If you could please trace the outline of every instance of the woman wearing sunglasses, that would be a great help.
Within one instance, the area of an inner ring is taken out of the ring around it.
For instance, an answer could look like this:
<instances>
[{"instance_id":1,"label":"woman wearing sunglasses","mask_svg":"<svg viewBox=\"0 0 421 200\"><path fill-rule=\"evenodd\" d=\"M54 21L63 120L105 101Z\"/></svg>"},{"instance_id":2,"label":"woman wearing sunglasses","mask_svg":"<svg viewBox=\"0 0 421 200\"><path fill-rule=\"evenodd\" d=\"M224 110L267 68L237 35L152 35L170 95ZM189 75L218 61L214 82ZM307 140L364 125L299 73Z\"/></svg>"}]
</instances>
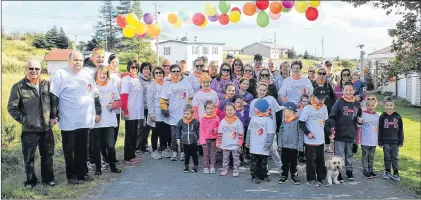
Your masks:
<instances>
[{"instance_id":1,"label":"woman wearing sunglasses","mask_svg":"<svg viewBox=\"0 0 421 200\"><path fill-rule=\"evenodd\" d=\"M268 90L267 94L272 96L276 99L278 99L278 93L274 84L273 79L271 79L271 74L269 70L265 68L260 71L259 78L259 82L261 81L266 83L268 86Z\"/></svg>"},{"instance_id":2,"label":"woman wearing sunglasses","mask_svg":"<svg viewBox=\"0 0 421 200\"><path fill-rule=\"evenodd\" d=\"M212 80L211 85L211 89L217 92L219 100L220 99L224 99L225 95L225 86L229 83L233 84L235 87L235 91L239 91L237 79L234 78L232 72L230 65L227 63L222 63L221 67L220 68L220 72L218 76L214 79Z\"/></svg>"},{"instance_id":3,"label":"woman wearing sunglasses","mask_svg":"<svg viewBox=\"0 0 421 200\"><path fill-rule=\"evenodd\" d=\"M342 97L343 95L343 86L346 82L351 81L351 73L349 69L343 69L340 74L340 78L339 82L336 86L334 90L335 92L336 99L338 99Z\"/></svg>"},{"instance_id":4,"label":"woman wearing sunglasses","mask_svg":"<svg viewBox=\"0 0 421 200\"><path fill-rule=\"evenodd\" d=\"M238 59L235 59L233 63L232 68L234 71L233 75L238 81L243 75L243 63L241 59L237 58Z\"/></svg>"},{"instance_id":5,"label":"woman wearing sunglasses","mask_svg":"<svg viewBox=\"0 0 421 200\"><path fill-rule=\"evenodd\" d=\"M311 67L308 68L308 77L310 80L311 81L315 81L317 76L316 73L316 72L315 68L311 66Z\"/></svg>"}]
</instances>

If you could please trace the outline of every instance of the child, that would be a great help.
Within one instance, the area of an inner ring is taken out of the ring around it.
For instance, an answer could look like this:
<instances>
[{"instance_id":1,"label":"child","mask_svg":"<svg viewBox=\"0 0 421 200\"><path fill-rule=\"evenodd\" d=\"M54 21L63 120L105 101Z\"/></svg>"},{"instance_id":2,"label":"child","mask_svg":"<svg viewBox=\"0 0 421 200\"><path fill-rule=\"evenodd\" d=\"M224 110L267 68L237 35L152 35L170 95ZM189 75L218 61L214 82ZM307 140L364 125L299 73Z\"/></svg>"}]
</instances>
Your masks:
<instances>
[{"instance_id":1,"label":"child","mask_svg":"<svg viewBox=\"0 0 421 200\"><path fill-rule=\"evenodd\" d=\"M212 100L208 100L204 102L205 114L200 120L200 131L199 137L200 145L202 145L203 151L203 173L208 174L208 173L215 174L215 162L216 144L216 140L218 136L217 131L220 122L220 118L216 114L215 108L215 104Z\"/></svg>"},{"instance_id":2,"label":"child","mask_svg":"<svg viewBox=\"0 0 421 200\"><path fill-rule=\"evenodd\" d=\"M182 141L185 155L184 162L185 162L184 173L189 173L189 165L190 157L192 157L194 165L191 171L193 173L198 173L198 163L197 146L199 139L199 123L193 116L193 107L189 104L187 104L184 109L183 117L178 123L176 127L177 128L176 135L176 139L178 146Z\"/></svg>"},{"instance_id":3,"label":"child","mask_svg":"<svg viewBox=\"0 0 421 200\"><path fill-rule=\"evenodd\" d=\"M248 87L249 88L250 83L250 79L243 77L239 79L239 90L238 94L242 97L243 101L246 103L245 106L248 106L251 102L253 99L253 98L252 94L247 91Z\"/></svg>"},{"instance_id":4,"label":"child","mask_svg":"<svg viewBox=\"0 0 421 200\"><path fill-rule=\"evenodd\" d=\"M224 98L220 100L218 108L218 115L222 120L225 116L225 112L224 111L225 105L229 102L233 103L233 98L236 93L236 89L235 85L231 83L227 83L225 86L225 94Z\"/></svg>"},{"instance_id":5,"label":"child","mask_svg":"<svg viewBox=\"0 0 421 200\"><path fill-rule=\"evenodd\" d=\"M243 99L240 95L235 95L234 98L233 98L237 116L243 124L244 128L244 130L247 130L250 118L249 117L249 108L248 104L245 103ZM246 148L244 142L242 147L243 151L241 151L240 160L243 164L246 164L245 158L246 158L248 153L249 153L248 149Z\"/></svg>"},{"instance_id":6,"label":"child","mask_svg":"<svg viewBox=\"0 0 421 200\"><path fill-rule=\"evenodd\" d=\"M394 110L395 106L393 99L390 97L386 97L384 101L384 112L380 115L379 120L379 129L378 142L379 146L383 148L384 156L385 173L383 177L385 179L392 179L398 181L400 181L398 162L398 158L399 148L403 146L404 139L404 135L402 117ZM391 176L391 164L395 175Z\"/></svg>"},{"instance_id":7,"label":"child","mask_svg":"<svg viewBox=\"0 0 421 200\"><path fill-rule=\"evenodd\" d=\"M356 101L359 102L361 102L363 100L364 92L363 87L364 89L364 85L363 83L360 79L360 73L357 71L356 71L352 73L352 83L354 84L355 92Z\"/></svg>"},{"instance_id":8,"label":"child","mask_svg":"<svg viewBox=\"0 0 421 200\"><path fill-rule=\"evenodd\" d=\"M299 119L298 121L297 107L294 103L288 102L283 105L284 108L283 113L284 118L280 130L278 137L278 147L281 152L282 170L281 177L279 183L281 184L286 182L288 178L288 170L291 174L291 180L295 185L299 185L300 183L297 172L297 160L298 150L300 149L302 150L304 135L302 131L298 125Z\"/></svg>"},{"instance_id":9,"label":"child","mask_svg":"<svg viewBox=\"0 0 421 200\"><path fill-rule=\"evenodd\" d=\"M203 117L205 113L205 109L204 102L208 100L211 100L216 105L219 101L217 93L214 90L210 89L210 84L211 80L210 76L205 74L205 75L200 76L200 80L201 88L199 91L197 91L193 98L192 103L192 104L194 108L194 116L199 122L202 117Z\"/></svg>"},{"instance_id":10,"label":"child","mask_svg":"<svg viewBox=\"0 0 421 200\"><path fill-rule=\"evenodd\" d=\"M352 151L354 143L356 139L357 131L357 123L361 125L361 111L360 104L356 100L354 93L354 85L350 82L346 82L343 87L343 94L342 98L338 99L332 108L329 118L330 124L330 128L332 128L332 134L329 139L334 140L334 152L335 156L339 156L344 158L345 162L346 174L348 180L352 181L354 180L352 162L352 157L353 153ZM344 182L340 172L338 178L338 182Z\"/></svg>"},{"instance_id":11,"label":"child","mask_svg":"<svg viewBox=\"0 0 421 200\"><path fill-rule=\"evenodd\" d=\"M267 160L273 141L275 137L275 128L273 125L269 110L269 103L266 99L262 98L256 101L254 105L255 111L255 116L252 117L248 128L248 132L246 140L246 146L250 148L251 158L251 163L250 170L252 178L252 182L256 184L260 183L260 180L270 181L269 176L268 178Z\"/></svg>"},{"instance_id":12,"label":"child","mask_svg":"<svg viewBox=\"0 0 421 200\"><path fill-rule=\"evenodd\" d=\"M303 94L300 100L300 103L297 108L297 112L298 116L301 116L301 114L305 106L306 106L310 103L310 99L309 95L305 94ZM302 163L304 163L306 162L304 150L304 144L301 149L300 147L298 150L298 161Z\"/></svg>"},{"instance_id":13,"label":"child","mask_svg":"<svg viewBox=\"0 0 421 200\"><path fill-rule=\"evenodd\" d=\"M235 113L235 107L233 103L227 103L224 108L225 112L225 117L220 123L218 129L218 137L216 143L216 147L223 149L223 168L220 174L222 176L226 176L228 173L229 157L232 152L234 166L233 171L233 176L235 177L239 176L239 167L240 163L239 156L239 150L242 145L244 140L243 136L244 134L244 130L242 122L238 118Z\"/></svg>"},{"instance_id":14,"label":"child","mask_svg":"<svg viewBox=\"0 0 421 200\"><path fill-rule=\"evenodd\" d=\"M303 131L305 135L304 138L306 161L307 184L312 187L316 187L320 186L319 181L325 186L329 185L326 179L326 173L324 157L325 122L328 118L327 106L323 104L328 95L323 88L324 87L319 86L314 89L312 98L311 99L311 105L305 106L299 119L299 126Z\"/></svg>"},{"instance_id":15,"label":"child","mask_svg":"<svg viewBox=\"0 0 421 200\"><path fill-rule=\"evenodd\" d=\"M379 120L379 116L376 112L377 98L374 96L372 96L367 98L366 104L367 110L364 110L362 114L362 121L363 121L361 129L361 134L359 140L357 138L357 143L361 143L362 155L363 176L369 179L376 177L376 175L373 170L373 165L376 147L378 143L378 134Z\"/></svg>"}]
</instances>

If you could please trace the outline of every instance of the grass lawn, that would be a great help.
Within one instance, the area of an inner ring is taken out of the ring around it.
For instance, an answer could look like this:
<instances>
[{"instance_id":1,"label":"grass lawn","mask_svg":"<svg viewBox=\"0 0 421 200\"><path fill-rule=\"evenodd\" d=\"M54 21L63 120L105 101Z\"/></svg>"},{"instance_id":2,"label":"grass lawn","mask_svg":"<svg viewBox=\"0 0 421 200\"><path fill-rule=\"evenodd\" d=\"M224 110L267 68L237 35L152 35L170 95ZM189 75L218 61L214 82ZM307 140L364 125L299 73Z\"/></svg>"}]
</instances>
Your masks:
<instances>
[{"instance_id":1,"label":"grass lawn","mask_svg":"<svg viewBox=\"0 0 421 200\"><path fill-rule=\"evenodd\" d=\"M396 106L395 110L401 115L403 119L404 131L404 145L399 150L399 172L401 176L401 180L398 184L411 191L416 193L419 197L421 194L421 175L420 168L421 170L420 153L420 118L421 108L410 107L402 100L398 99L396 102ZM374 167L380 177L384 171L383 149L377 146ZM377 111L380 115L383 111L383 106L380 102L377 108ZM357 159L361 159L361 151L360 148L356 156ZM378 98L380 101L385 97L378 94Z\"/></svg>"}]
</instances>

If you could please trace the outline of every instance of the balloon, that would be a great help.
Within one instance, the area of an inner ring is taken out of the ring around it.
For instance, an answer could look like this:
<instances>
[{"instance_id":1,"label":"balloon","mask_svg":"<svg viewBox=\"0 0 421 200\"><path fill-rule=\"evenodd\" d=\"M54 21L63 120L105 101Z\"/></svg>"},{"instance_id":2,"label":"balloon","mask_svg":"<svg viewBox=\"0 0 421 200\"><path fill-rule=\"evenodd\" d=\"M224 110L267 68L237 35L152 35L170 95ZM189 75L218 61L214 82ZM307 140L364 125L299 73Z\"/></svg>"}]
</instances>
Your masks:
<instances>
[{"instance_id":1,"label":"balloon","mask_svg":"<svg viewBox=\"0 0 421 200\"><path fill-rule=\"evenodd\" d=\"M297 12L302 13L306 12L308 8L308 3L304 1L299 1L295 4L295 8Z\"/></svg>"},{"instance_id":2,"label":"balloon","mask_svg":"<svg viewBox=\"0 0 421 200\"><path fill-rule=\"evenodd\" d=\"M248 3L244 4L243 9L244 14L248 16L251 16L255 14L256 10L256 5L250 2L246 2Z\"/></svg>"},{"instance_id":3,"label":"balloon","mask_svg":"<svg viewBox=\"0 0 421 200\"><path fill-rule=\"evenodd\" d=\"M178 12L178 17L182 22L183 20L183 22L188 20L189 18L189 14L185 11L182 10Z\"/></svg>"},{"instance_id":4,"label":"balloon","mask_svg":"<svg viewBox=\"0 0 421 200\"><path fill-rule=\"evenodd\" d=\"M124 29L123 27L123 36L129 38L134 37L135 35L135 26L131 25L127 25Z\"/></svg>"},{"instance_id":5,"label":"balloon","mask_svg":"<svg viewBox=\"0 0 421 200\"><path fill-rule=\"evenodd\" d=\"M168 22L171 24L175 24L178 20L178 16L176 14L172 13L170 13L167 18L168 18Z\"/></svg>"},{"instance_id":6,"label":"balloon","mask_svg":"<svg viewBox=\"0 0 421 200\"><path fill-rule=\"evenodd\" d=\"M193 17L192 19L193 23L197 26L199 26L203 24L205 22L206 18L202 13L196 13Z\"/></svg>"},{"instance_id":7,"label":"balloon","mask_svg":"<svg viewBox=\"0 0 421 200\"><path fill-rule=\"evenodd\" d=\"M232 4L228 1L220 1L219 6L219 10L220 8L221 13L225 14L229 12L231 5Z\"/></svg>"},{"instance_id":8,"label":"balloon","mask_svg":"<svg viewBox=\"0 0 421 200\"><path fill-rule=\"evenodd\" d=\"M267 13L263 11L260 11L258 14L257 18L256 19L258 25L263 28L264 27L266 27L269 23L269 17Z\"/></svg>"},{"instance_id":9,"label":"balloon","mask_svg":"<svg viewBox=\"0 0 421 200\"><path fill-rule=\"evenodd\" d=\"M318 10L315 8L311 7L309 8L308 8L305 14L307 19L310 21L315 21L318 17Z\"/></svg>"},{"instance_id":10,"label":"balloon","mask_svg":"<svg viewBox=\"0 0 421 200\"><path fill-rule=\"evenodd\" d=\"M161 30L159 26L155 23L152 24L148 26L147 34L151 37L153 38L154 37L158 36L160 34Z\"/></svg>"},{"instance_id":11,"label":"balloon","mask_svg":"<svg viewBox=\"0 0 421 200\"><path fill-rule=\"evenodd\" d=\"M205 17L205 22L200 26L198 27L202 28L206 27L208 23L208 21Z\"/></svg>"},{"instance_id":12,"label":"balloon","mask_svg":"<svg viewBox=\"0 0 421 200\"><path fill-rule=\"evenodd\" d=\"M238 11L241 15L241 11L240 8L236 7L235 7L231 9L231 13L233 11Z\"/></svg>"},{"instance_id":13,"label":"balloon","mask_svg":"<svg viewBox=\"0 0 421 200\"><path fill-rule=\"evenodd\" d=\"M269 1L267 0L257 0L256 3L256 7L260 10L265 10L267 9L269 5Z\"/></svg>"},{"instance_id":14,"label":"balloon","mask_svg":"<svg viewBox=\"0 0 421 200\"><path fill-rule=\"evenodd\" d=\"M143 23L138 23L140 24L136 25L135 29L135 33L138 35L142 35L146 33L148 28L148 25L147 25Z\"/></svg>"},{"instance_id":15,"label":"balloon","mask_svg":"<svg viewBox=\"0 0 421 200\"><path fill-rule=\"evenodd\" d=\"M121 28L123 28L127 25L125 16L121 15L120 15L119 16L118 15L116 19L117 25Z\"/></svg>"},{"instance_id":16,"label":"balloon","mask_svg":"<svg viewBox=\"0 0 421 200\"><path fill-rule=\"evenodd\" d=\"M207 3L205 6L205 14L208 16L212 16L216 15L217 11L215 5L211 4L212 3Z\"/></svg>"},{"instance_id":17,"label":"balloon","mask_svg":"<svg viewBox=\"0 0 421 200\"><path fill-rule=\"evenodd\" d=\"M277 14L281 12L283 7L282 8L282 4L279 2L275 1L271 3L270 6L270 12L274 14Z\"/></svg>"},{"instance_id":18,"label":"balloon","mask_svg":"<svg viewBox=\"0 0 421 200\"><path fill-rule=\"evenodd\" d=\"M136 34L136 37L141 39L145 37L146 35L146 33L145 33L141 35Z\"/></svg>"},{"instance_id":19,"label":"balloon","mask_svg":"<svg viewBox=\"0 0 421 200\"><path fill-rule=\"evenodd\" d=\"M214 15L216 16L208 16L208 20L212 22L214 22L218 21L219 17L219 14Z\"/></svg>"},{"instance_id":20,"label":"balloon","mask_svg":"<svg viewBox=\"0 0 421 200\"><path fill-rule=\"evenodd\" d=\"M223 25L225 25L229 23L229 19L228 15L224 14L221 14L219 17L219 22Z\"/></svg>"},{"instance_id":21,"label":"balloon","mask_svg":"<svg viewBox=\"0 0 421 200\"><path fill-rule=\"evenodd\" d=\"M126 16L126 20L127 24L135 26L139 23L138 20L137 16L135 14L131 13Z\"/></svg>"},{"instance_id":22,"label":"balloon","mask_svg":"<svg viewBox=\"0 0 421 200\"><path fill-rule=\"evenodd\" d=\"M282 12L285 12L286 13L290 11L292 9L290 9L283 7Z\"/></svg>"},{"instance_id":23,"label":"balloon","mask_svg":"<svg viewBox=\"0 0 421 200\"><path fill-rule=\"evenodd\" d=\"M153 15L149 13L145 13L143 17L143 21L147 24L149 25L153 23L154 19Z\"/></svg>"},{"instance_id":24,"label":"balloon","mask_svg":"<svg viewBox=\"0 0 421 200\"><path fill-rule=\"evenodd\" d=\"M295 1L293 0L283 0L282 3L283 7L287 8L288 9L292 9L290 8L294 7Z\"/></svg>"},{"instance_id":25,"label":"balloon","mask_svg":"<svg viewBox=\"0 0 421 200\"><path fill-rule=\"evenodd\" d=\"M240 21L240 16L241 16L240 12L236 11L232 11L229 16L229 20L233 23L238 23L236 22Z\"/></svg>"},{"instance_id":26,"label":"balloon","mask_svg":"<svg viewBox=\"0 0 421 200\"><path fill-rule=\"evenodd\" d=\"M179 28L183 25L182 24L181 20L179 20L175 23L171 25L173 25L173 27L178 28Z\"/></svg>"},{"instance_id":27,"label":"balloon","mask_svg":"<svg viewBox=\"0 0 421 200\"><path fill-rule=\"evenodd\" d=\"M309 1L309 3L310 7L317 8L320 4L321 3L320 0L313 0Z\"/></svg>"},{"instance_id":28,"label":"balloon","mask_svg":"<svg viewBox=\"0 0 421 200\"><path fill-rule=\"evenodd\" d=\"M270 11L269 15L272 20L276 20L280 18L281 14L281 12L277 14L275 14L271 12Z\"/></svg>"}]
</instances>

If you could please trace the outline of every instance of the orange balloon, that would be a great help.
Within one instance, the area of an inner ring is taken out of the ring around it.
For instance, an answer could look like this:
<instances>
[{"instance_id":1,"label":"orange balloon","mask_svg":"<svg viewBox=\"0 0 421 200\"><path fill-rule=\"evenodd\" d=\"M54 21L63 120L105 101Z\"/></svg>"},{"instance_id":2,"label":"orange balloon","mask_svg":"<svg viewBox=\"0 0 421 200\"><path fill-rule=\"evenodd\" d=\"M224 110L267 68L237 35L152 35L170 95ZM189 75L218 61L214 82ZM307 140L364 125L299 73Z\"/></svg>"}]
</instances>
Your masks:
<instances>
[{"instance_id":1,"label":"orange balloon","mask_svg":"<svg viewBox=\"0 0 421 200\"><path fill-rule=\"evenodd\" d=\"M168 15L168 22L172 24L178 23L177 22L178 18L176 14L172 13Z\"/></svg>"},{"instance_id":2,"label":"orange balloon","mask_svg":"<svg viewBox=\"0 0 421 200\"><path fill-rule=\"evenodd\" d=\"M149 25L147 30L147 34L152 38L153 38L160 35L161 30L159 26L157 25L159 24L154 23L150 25Z\"/></svg>"},{"instance_id":3,"label":"orange balloon","mask_svg":"<svg viewBox=\"0 0 421 200\"><path fill-rule=\"evenodd\" d=\"M282 7L283 8L281 3L277 1L275 1L270 4L270 9L271 13L276 14L280 13L282 11Z\"/></svg>"},{"instance_id":4,"label":"orange balloon","mask_svg":"<svg viewBox=\"0 0 421 200\"><path fill-rule=\"evenodd\" d=\"M256 12L256 5L250 2L246 2L248 3L244 4L243 9L244 14L248 16L251 16L255 14Z\"/></svg>"}]
</instances>

